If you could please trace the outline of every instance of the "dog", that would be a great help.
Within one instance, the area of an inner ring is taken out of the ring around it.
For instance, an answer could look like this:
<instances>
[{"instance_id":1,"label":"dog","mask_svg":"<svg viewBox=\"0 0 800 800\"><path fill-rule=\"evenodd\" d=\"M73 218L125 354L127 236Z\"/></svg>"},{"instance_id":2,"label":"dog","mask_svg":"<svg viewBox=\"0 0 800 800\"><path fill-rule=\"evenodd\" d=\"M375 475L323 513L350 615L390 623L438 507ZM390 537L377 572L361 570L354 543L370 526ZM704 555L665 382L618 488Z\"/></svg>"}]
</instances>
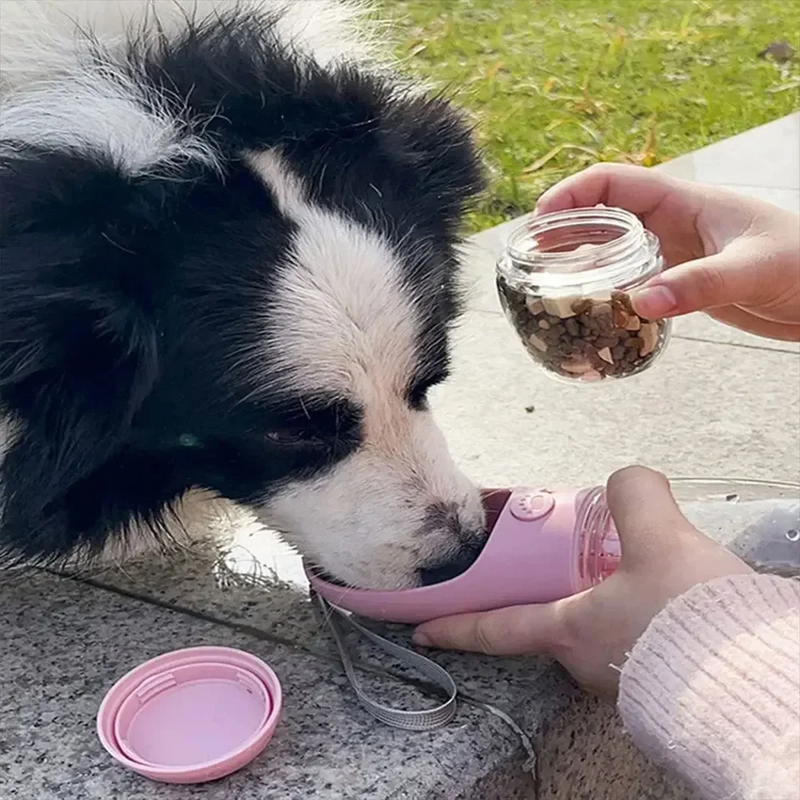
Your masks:
<instances>
[{"instance_id":1,"label":"dog","mask_svg":"<svg viewBox=\"0 0 800 800\"><path fill-rule=\"evenodd\" d=\"M481 162L467 122L442 98L393 75L373 46L358 7L322 0L0 0L0 549L4 563L57 563L66 558L90 558L115 545L154 537L163 543L179 535L199 505L220 498L248 508L328 576L351 586L392 589L422 585L453 575L474 559L486 536L479 491L455 466L429 410L426 393L448 376L448 333L460 310L458 247L462 214L483 187Z\"/></svg>"}]
</instances>

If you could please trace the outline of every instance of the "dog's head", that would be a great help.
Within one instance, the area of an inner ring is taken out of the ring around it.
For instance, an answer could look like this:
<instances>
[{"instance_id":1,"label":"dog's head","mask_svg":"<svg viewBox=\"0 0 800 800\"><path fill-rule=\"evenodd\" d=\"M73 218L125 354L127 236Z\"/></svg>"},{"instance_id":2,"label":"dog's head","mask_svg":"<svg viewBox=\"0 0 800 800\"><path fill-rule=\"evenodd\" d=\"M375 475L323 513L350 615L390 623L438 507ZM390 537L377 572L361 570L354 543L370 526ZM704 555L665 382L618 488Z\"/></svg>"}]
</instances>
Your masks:
<instances>
[{"instance_id":1,"label":"dog's head","mask_svg":"<svg viewBox=\"0 0 800 800\"><path fill-rule=\"evenodd\" d=\"M133 39L123 61L95 48L80 68L6 99L0 154L2 258L0 272L0 401L8 438L2 464L4 549L29 558L101 546L111 533L142 523L164 529L171 505L189 489L201 487L252 507L305 555L335 578L358 586L395 588L435 579L472 557L483 540L483 515L477 491L454 466L427 406L427 391L448 376L447 331L458 312L457 241L460 216L481 183L478 160L463 120L443 100L400 91L383 77L345 64L322 64L277 40L272 20L251 11L186 23L183 33Z\"/></svg>"}]
</instances>

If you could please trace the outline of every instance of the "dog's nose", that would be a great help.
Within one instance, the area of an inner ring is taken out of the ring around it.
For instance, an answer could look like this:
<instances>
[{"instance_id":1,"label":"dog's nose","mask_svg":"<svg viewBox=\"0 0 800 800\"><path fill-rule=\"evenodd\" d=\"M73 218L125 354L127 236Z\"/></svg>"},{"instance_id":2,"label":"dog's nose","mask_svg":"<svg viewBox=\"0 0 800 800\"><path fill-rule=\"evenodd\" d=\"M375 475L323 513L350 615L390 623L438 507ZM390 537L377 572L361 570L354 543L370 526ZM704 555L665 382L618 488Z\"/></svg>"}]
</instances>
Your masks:
<instances>
[{"instance_id":1,"label":"dog's nose","mask_svg":"<svg viewBox=\"0 0 800 800\"><path fill-rule=\"evenodd\" d=\"M420 569L419 574L421 585L427 586L453 579L464 572L476 561L482 550L485 542L485 538L462 546L454 558L443 563Z\"/></svg>"},{"instance_id":2,"label":"dog's nose","mask_svg":"<svg viewBox=\"0 0 800 800\"><path fill-rule=\"evenodd\" d=\"M470 519L456 503L439 502L428 506L423 523L417 533L422 536L439 534L443 531L449 532L457 539L463 542L469 541L475 538L482 539L483 519Z\"/></svg>"}]
</instances>

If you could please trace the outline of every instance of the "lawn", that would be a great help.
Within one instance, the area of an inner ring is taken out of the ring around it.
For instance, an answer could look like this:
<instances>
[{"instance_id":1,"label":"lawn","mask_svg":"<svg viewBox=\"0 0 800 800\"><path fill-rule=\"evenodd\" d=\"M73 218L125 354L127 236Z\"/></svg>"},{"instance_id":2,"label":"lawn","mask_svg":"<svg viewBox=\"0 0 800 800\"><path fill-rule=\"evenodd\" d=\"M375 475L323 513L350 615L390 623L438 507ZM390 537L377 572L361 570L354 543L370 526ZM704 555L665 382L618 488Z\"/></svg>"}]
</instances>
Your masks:
<instances>
[{"instance_id":1,"label":"lawn","mask_svg":"<svg viewBox=\"0 0 800 800\"><path fill-rule=\"evenodd\" d=\"M783 116L799 108L800 62L797 55L785 64L757 55L772 42L786 40L800 52L800 0L381 0L379 10L391 22L402 67L435 83L470 113L491 171L491 187L469 219L470 229L479 230L530 210L540 192L561 178L596 161L622 161L652 165Z\"/></svg>"}]
</instances>

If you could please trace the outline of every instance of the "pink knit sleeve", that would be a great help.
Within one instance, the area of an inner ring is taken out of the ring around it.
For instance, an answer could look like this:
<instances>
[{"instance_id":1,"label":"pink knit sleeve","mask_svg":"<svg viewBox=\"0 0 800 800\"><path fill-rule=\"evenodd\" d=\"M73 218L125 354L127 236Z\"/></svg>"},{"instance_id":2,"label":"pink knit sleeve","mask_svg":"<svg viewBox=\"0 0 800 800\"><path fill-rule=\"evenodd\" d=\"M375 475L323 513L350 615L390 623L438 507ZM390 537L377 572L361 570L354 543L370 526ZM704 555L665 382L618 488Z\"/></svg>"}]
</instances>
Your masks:
<instances>
[{"instance_id":1,"label":"pink knit sleeve","mask_svg":"<svg viewBox=\"0 0 800 800\"><path fill-rule=\"evenodd\" d=\"M619 707L622 718L635 743L658 761L682 775L707 799L721 800L798 800L800 796L800 581L754 574L731 576L700 585L670 603L653 621L634 647L621 673Z\"/></svg>"}]
</instances>

